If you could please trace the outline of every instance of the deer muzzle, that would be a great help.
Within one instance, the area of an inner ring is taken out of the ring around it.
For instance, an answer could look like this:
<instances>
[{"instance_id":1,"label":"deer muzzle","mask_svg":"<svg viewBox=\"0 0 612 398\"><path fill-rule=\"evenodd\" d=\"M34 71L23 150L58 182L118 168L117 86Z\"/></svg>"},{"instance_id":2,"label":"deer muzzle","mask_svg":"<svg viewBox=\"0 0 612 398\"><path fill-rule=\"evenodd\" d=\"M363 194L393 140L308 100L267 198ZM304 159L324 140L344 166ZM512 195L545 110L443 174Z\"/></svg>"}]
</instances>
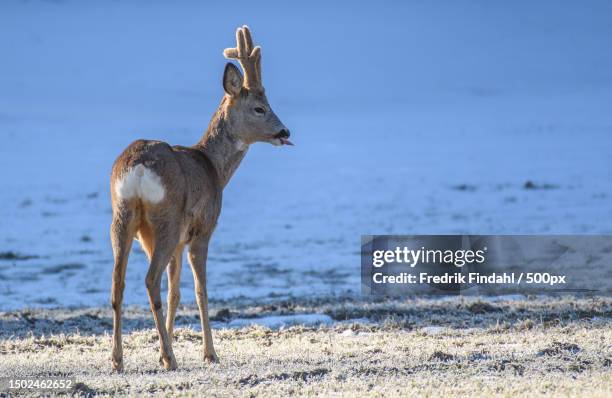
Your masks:
<instances>
[{"instance_id":1,"label":"deer muzzle","mask_svg":"<svg viewBox=\"0 0 612 398\"><path fill-rule=\"evenodd\" d=\"M279 140L281 144L282 145L294 145L288 138L290 137L290 133L288 129L284 128L274 135L274 138Z\"/></svg>"}]
</instances>

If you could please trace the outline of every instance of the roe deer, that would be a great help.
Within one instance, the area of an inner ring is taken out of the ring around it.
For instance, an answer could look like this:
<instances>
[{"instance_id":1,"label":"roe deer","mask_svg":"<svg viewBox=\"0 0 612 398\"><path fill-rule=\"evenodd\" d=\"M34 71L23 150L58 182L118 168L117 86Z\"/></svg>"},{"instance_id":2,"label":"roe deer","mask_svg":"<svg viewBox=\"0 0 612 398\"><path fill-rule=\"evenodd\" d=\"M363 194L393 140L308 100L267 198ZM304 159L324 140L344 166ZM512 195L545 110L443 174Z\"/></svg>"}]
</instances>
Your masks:
<instances>
[{"instance_id":1,"label":"roe deer","mask_svg":"<svg viewBox=\"0 0 612 398\"><path fill-rule=\"evenodd\" d=\"M177 365L172 346L174 319L180 298L179 285L183 248L188 245L188 260L192 268L202 328L204 359L213 362L217 360L209 322L206 280L206 263L209 242L221 210L223 189L245 155L250 144L257 142L266 142L279 146L293 144L288 140L289 132L271 109L261 82L260 47L254 47L248 26L244 26L236 31L237 47L224 50L225 57L238 60L244 72L244 77L234 64L226 63L223 78L224 96L202 139L192 147L172 146L160 141L138 140L129 145L113 164L111 179L111 190L113 217L110 232L114 258L111 299L114 316L112 360L113 370L123 371L121 312L127 262L133 239L139 241L150 262L145 281L152 313L159 336L161 351L160 361L166 369L175 369ZM164 322L160 290L161 278L168 265L168 316Z\"/></svg>"}]
</instances>

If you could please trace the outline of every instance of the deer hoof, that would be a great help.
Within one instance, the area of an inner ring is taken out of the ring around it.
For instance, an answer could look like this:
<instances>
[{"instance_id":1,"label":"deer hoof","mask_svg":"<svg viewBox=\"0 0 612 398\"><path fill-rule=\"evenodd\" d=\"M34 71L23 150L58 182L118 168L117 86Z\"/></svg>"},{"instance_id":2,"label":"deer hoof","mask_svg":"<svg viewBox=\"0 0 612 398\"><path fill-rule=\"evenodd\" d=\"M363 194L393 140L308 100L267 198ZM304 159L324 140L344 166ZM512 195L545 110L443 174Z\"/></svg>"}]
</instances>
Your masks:
<instances>
[{"instance_id":1,"label":"deer hoof","mask_svg":"<svg viewBox=\"0 0 612 398\"><path fill-rule=\"evenodd\" d=\"M166 370L176 370L178 366L177 367L177 363L174 357L173 356L168 359L166 359L162 358L162 362L163 366Z\"/></svg>"},{"instance_id":2,"label":"deer hoof","mask_svg":"<svg viewBox=\"0 0 612 398\"><path fill-rule=\"evenodd\" d=\"M209 363L218 363L219 361L218 356L213 352L214 353L204 354L204 360Z\"/></svg>"},{"instance_id":3,"label":"deer hoof","mask_svg":"<svg viewBox=\"0 0 612 398\"><path fill-rule=\"evenodd\" d=\"M123 365L123 361L117 361L113 359L112 362L112 370L115 372L119 373L123 373L124 370Z\"/></svg>"}]
</instances>

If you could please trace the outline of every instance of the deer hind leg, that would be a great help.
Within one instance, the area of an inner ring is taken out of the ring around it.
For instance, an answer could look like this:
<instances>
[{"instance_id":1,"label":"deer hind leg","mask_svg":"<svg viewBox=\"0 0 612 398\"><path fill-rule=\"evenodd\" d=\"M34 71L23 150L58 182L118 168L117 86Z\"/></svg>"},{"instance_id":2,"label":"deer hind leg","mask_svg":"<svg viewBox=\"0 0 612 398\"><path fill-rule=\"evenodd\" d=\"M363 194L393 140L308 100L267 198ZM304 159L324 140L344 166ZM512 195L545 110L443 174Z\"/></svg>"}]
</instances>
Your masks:
<instances>
[{"instance_id":1,"label":"deer hind leg","mask_svg":"<svg viewBox=\"0 0 612 398\"><path fill-rule=\"evenodd\" d=\"M182 252L185 245L179 245L175 251L174 255L169 264L167 273L168 277L168 290L167 301L168 313L166 321L166 327L170 340L172 342L175 317L180 300L180 279L182 263Z\"/></svg>"},{"instance_id":2,"label":"deer hind leg","mask_svg":"<svg viewBox=\"0 0 612 398\"><path fill-rule=\"evenodd\" d=\"M190 245L188 256L194 278L195 292L200 314L204 346L204 359L209 362L217 362L218 358L214 349L213 342L208 313L208 302L206 282L206 266L209 237L204 237Z\"/></svg>"},{"instance_id":3,"label":"deer hind leg","mask_svg":"<svg viewBox=\"0 0 612 398\"><path fill-rule=\"evenodd\" d=\"M162 222L160 227L155 228L154 237L154 242L149 269L145 280L154 321L159 335L161 353L163 365L167 370L172 370L177 368L177 364L173 352L170 339L166 327L162 308L161 293L161 279L165 269L172 257L178 245L179 235L175 228L169 227L167 223Z\"/></svg>"},{"instance_id":4,"label":"deer hind leg","mask_svg":"<svg viewBox=\"0 0 612 398\"><path fill-rule=\"evenodd\" d=\"M114 266L112 278L111 297L111 302L114 314L113 321L112 365L113 369L118 372L123 372L122 330L122 321L121 317L123 294L125 286L125 276L128 258L135 232L136 222L136 217L135 210L125 207L118 209L114 212L110 232L112 246L114 257Z\"/></svg>"}]
</instances>

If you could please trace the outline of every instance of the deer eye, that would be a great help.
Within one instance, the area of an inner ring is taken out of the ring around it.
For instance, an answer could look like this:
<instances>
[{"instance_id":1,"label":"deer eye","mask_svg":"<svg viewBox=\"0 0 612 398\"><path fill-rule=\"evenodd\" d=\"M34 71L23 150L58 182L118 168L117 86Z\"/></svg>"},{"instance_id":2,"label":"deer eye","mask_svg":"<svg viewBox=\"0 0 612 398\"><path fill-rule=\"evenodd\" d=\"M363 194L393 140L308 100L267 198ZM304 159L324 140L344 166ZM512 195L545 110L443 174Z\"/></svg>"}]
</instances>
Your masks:
<instances>
[{"instance_id":1,"label":"deer eye","mask_svg":"<svg viewBox=\"0 0 612 398\"><path fill-rule=\"evenodd\" d=\"M259 107L255 107L254 110L257 114L264 114L265 112L265 110L263 108Z\"/></svg>"}]
</instances>

